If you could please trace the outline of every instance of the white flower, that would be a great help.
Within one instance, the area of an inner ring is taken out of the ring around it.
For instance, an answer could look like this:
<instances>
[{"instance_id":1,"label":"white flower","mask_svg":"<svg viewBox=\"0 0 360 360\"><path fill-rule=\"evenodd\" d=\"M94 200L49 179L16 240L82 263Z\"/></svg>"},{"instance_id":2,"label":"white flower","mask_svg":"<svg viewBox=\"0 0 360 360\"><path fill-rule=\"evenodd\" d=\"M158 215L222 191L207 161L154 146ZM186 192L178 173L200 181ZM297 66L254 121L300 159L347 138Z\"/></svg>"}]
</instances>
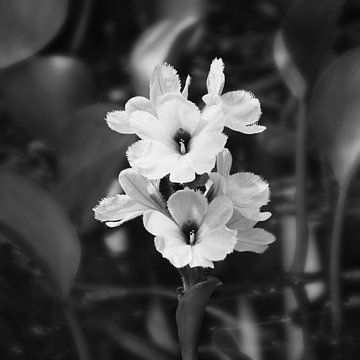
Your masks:
<instances>
[{"instance_id":1,"label":"white flower","mask_svg":"<svg viewBox=\"0 0 360 360\"><path fill-rule=\"evenodd\" d=\"M124 195L117 195L101 200L99 204L94 209L96 219L105 222L107 226L112 227L119 226L125 222L142 215L146 210L156 210L166 214L167 212L165 203L159 191L157 182L149 180L138 173L133 169L124 169L119 176L119 181L121 186L126 194Z\"/></svg>"},{"instance_id":2,"label":"white flower","mask_svg":"<svg viewBox=\"0 0 360 360\"><path fill-rule=\"evenodd\" d=\"M209 204L205 196L200 193L189 189L181 190L170 196L167 203L172 219L160 212L155 210L147 211L144 215L143 220L145 228L155 236L155 248L176 267L179 268L189 265L191 267L214 267L213 261L223 260L227 254L232 252L236 243L236 231L228 229L225 225L230 219L233 211L233 207L231 202L226 196L220 196L215 199Z\"/></svg>"},{"instance_id":3,"label":"white flower","mask_svg":"<svg viewBox=\"0 0 360 360\"><path fill-rule=\"evenodd\" d=\"M111 129L120 133L127 134L135 133L130 124L130 115L136 111L145 111L155 116L157 115L156 108L164 95L181 95L180 89L181 87L179 76L174 68L167 64L162 64L155 67L150 80L150 99L141 96L137 96L129 99L125 105L125 111L113 111L108 113L106 117L106 122ZM190 84L190 78L188 75L182 94L182 96L187 99L188 93L188 88Z\"/></svg>"},{"instance_id":4,"label":"white flower","mask_svg":"<svg viewBox=\"0 0 360 360\"><path fill-rule=\"evenodd\" d=\"M170 182L183 183L190 182L195 179L195 174L202 174L211 171L215 164L216 156L223 148L228 138L222 133L223 127L222 119L210 121L203 119L199 110L195 105L181 96L172 96L157 106L157 117L148 112L142 111L135 111L130 118L130 126L141 139L129 148L127 154L130 165L149 179L159 179L170 173ZM211 115L216 116L215 112Z\"/></svg>"},{"instance_id":5,"label":"white flower","mask_svg":"<svg viewBox=\"0 0 360 360\"><path fill-rule=\"evenodd\" d=\"M212 62L207 80L207 87L208 93L202 97L206 105L205 112L214 107L219 108L225 119L225 126L233 130L246 134L252 134L264 131L267 127L256 125L261 115L261 110L259 101L254 97L252 93L242 90L228 92L222 95L222 93L225 81L224 71L224 65L222 59L215 58Z\"/></svg>"},{"instance_id":6,"label":"white flower","mask_svg":"<svg viewBox=\"0 0 360 360\"><path fill-rule=\"evenodd\" d=\"M230 171L232 163L232 158L228 149L225 149L217 155L217 172L209 174L212 184L207 195L211 199L225 195L232 201L234 208L233 216L227 224L229 228L237 230L237 243L234 250L241 251L251 251L259 253L264 252L269 244L275 241L275 237L270 233L262 229L254 228L255 224L259 221L263 221L267 219L271 216L271 212L261 212L260 208L268 203L270 194L269 187L267 183L258 176L251 173L243 172L230 175Z\"/></svg>"}]
</instances>

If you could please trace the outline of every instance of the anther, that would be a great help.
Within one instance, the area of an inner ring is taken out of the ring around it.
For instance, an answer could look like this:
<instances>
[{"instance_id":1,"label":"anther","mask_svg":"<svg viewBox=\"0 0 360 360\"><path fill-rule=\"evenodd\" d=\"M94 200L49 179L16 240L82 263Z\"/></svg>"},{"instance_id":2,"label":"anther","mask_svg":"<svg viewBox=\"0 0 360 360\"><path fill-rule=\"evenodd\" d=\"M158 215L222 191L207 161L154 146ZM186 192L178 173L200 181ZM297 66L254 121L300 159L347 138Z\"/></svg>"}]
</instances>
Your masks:
<instances>
[{"instance_id":1,"label":"anther","mask_svg":"<svg viewBox=\"0 0 360 360\"><path fill-rule=\"evenodd\" d=\"M179 142L180 148L180 152L181 154L185 154L186 153L186 149L185 144L183 139L182 138Z\"/></svg>"},{"instance_id":2,"label":"anther","mask_svg":"<svg viewBox=\"0 0 360 360\"><path fill-rule=\"evenodd\" d=\"M189 234L189 241L190 245L193 245L195 241L195 230L191 230Z\"/></svg>"}]
</instances>

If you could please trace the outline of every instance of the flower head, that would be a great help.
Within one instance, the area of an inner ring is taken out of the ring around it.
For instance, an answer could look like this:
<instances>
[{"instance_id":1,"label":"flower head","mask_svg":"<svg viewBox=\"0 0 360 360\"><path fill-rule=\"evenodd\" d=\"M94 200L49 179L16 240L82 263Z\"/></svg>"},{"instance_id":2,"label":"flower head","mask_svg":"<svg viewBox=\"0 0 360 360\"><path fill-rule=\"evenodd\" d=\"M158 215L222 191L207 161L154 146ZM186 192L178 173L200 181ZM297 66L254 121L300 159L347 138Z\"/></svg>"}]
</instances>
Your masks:
<instances>
[{"instance_id":1,"label":"flower head","mask_svg":"<svg viewBox=\"0 0 360 360\"><path fill-rule=\"evenodd\" d=\"M261 110L259 101L253 95L253 94L244 90L231 91L222 95L223 88L225 83L224 66L222 59L215 58L212 62L207 80L207 87L208 93L202 97L206 105L205 111L213 107L218 107L224 117L225 126L233 130L246 134L252 134L261 132L267 129L263 126L256 125L261 115Z\"/></svg>"},{"instance_id":2,"label":"flower head","mask_svg":"<svg viewBox=\"0 0 360 360\"><path fill-rule=\"evenodd\" d=\"M185 189L177 192L170 197L167 203L169 212L172 217L168 217L157 211L147 211L144 215L143 220L145 228L155 236L155 243L156 249L176 267L179 268L189 265L191 267L214 267L213 261L223 260L227 254L232 252L236 243L236 232L226 227L226 223L230 220L233 210L231 202L224 196L218 197L209 203L204 195L189 189Z\"/></svg>"}]
</instances>

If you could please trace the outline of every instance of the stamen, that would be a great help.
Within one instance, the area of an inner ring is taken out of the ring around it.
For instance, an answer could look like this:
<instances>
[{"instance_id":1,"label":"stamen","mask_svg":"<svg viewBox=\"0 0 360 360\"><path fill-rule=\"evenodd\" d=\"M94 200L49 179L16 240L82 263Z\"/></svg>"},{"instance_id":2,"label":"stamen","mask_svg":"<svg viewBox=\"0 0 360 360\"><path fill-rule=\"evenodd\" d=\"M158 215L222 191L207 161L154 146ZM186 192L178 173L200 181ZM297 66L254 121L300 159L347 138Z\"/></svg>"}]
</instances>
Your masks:
<instances>
[{"instance_id":1,"label":"stamen","mask_svg":"<svg viewBox=\"0 0 360 360\"><path fill-rule=\"evenodd\" d=\"M191 230L189 234L189 241L190 245L193 245L195 241L195 230Z\"/></svg>"},{"instance_id":2,"label":"stamen","mask_svg":"<svg viewBox=\"0 0 360 360\"><path fill-rule=\"evenodd\" d=\"M185 144L183 139L182 139L179 141L180 149L181 154L185 154L186 153L186 149Z\"/></svg>"}]
</instances>

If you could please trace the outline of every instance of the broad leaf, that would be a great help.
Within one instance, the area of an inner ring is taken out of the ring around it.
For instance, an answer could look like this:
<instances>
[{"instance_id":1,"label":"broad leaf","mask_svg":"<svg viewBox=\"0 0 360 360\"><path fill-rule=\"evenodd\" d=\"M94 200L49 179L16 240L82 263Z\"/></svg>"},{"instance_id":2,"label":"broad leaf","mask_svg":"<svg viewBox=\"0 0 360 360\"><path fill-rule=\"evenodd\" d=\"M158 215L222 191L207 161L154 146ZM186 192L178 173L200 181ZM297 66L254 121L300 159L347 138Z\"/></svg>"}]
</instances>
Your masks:
<instances>
[{"instance_id":1,"label":"broad leaf","mask_svg":"<svg viewBox=\"0 0 360 360\"><path fill-rule=\"evenodd\" d=\"M187 290L181 298L180 298L176 313L176 318L178 329L178 333L182 356L182 359L187 360L193 360L197 359L197 348L204 315L209 298L213 292L221 283L217 278L210 278L207 280L197 284Z\"/></svg>"},{"instance_id":2,"label":"broad leaf","mask_svg":"<svg viewBox=\"0 0 360 360\"><path fill-rule=\"evenodd\" d=\"M356 169L360 158L360 57L360 49L356 49L345 54L332 64L331 64L317 84L313 93L310 110L310 121L314 128L318 143L322 150L329 158L336 178L341 186L346 185Z\"/></svg>"},{"instance_id":3,"label":"broad leaf","mask_svg":"<svg viewBox=\"0 0 360 360\"><path fill-rule=\"evenodd\" d=\"M54 141L73 113L80 108L89 104L93 101L95 93L95 86L92 71L83 63L77 59L61 56L53 56L41 58L35 58L10 68L0 74L0 83L1 97L7 110L17 123L36 136L41 137L50 143Z\"/></svg>"},{"instance_id":4,"label":"broad leaf","mask_svg":"<svg viewBox=\"0 0 360 360\"><path fill-rule=\"evenodd\" d=\"M118 176L119 170L128 166L125 154L128 147L136 138L132 135L122 135L111 130L104 120L106 113L117 109L117 105L107 104L97 104L84 108L76 113L60 135L58 148L59 158L60 181L57 191L57 195L69 213L74 222L78 225L81 231L88 231L96 223L92 209L106 195L111 182Z\"/></svg>"},{"instance_id":5,"label":"broad leaf","mask_svg":"<svg viewBox=\"0 0 360 360\"><path fill-rule=\"evenodd\" d=\"M64 212L52 196L23 177L9 172L0 171L0 232L4 232L6 236L32 258L37 260L43 268L50 279L54 292L63 298L67 297L78 269L81 252L78 237L72 225Z\"/></svg>"},{"instance_id":6,"label":"broad leaf","mask_svg":"<svg viewBox=\"0 0 360 360\"><path fill-rule=\"evenodd\" d=\"M57 33L64 22L66 16L68 5L68 0L10 0L0 0L0 68L6 67L31 56L45 46Z\"/></svg>"}]
</instances>

